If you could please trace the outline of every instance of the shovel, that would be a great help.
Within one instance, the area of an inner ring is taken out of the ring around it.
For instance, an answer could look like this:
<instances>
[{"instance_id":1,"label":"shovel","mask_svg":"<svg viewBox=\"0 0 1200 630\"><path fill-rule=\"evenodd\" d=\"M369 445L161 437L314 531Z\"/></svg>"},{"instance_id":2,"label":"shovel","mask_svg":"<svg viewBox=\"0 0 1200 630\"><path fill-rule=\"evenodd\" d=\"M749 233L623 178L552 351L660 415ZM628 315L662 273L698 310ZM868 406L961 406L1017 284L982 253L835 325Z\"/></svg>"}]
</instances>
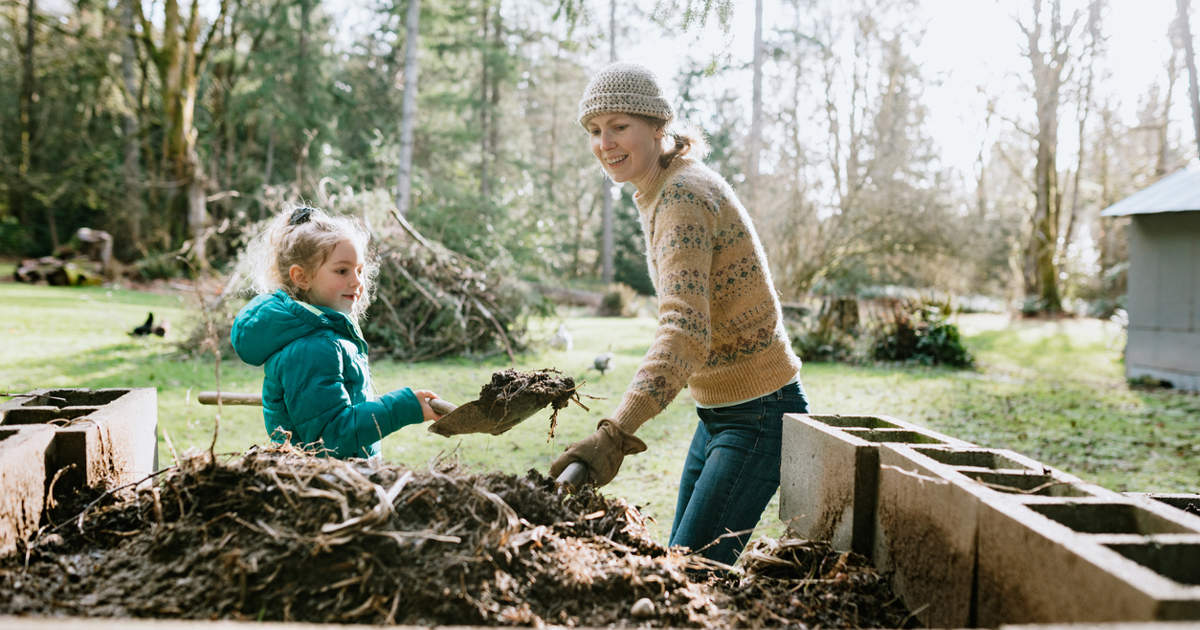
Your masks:
<instances>
[{"instance_id":1,"label":"shovel","mask_svg":"<svg viewBox=\"0 0 1200 630\"><path fill-rule=\"evenodd\" d=\"M515 400L510 405L501 400L490 404L478 400L472 401L460 407L442 399L429 399L429 403L434 412L444 416L427 427L430 432L446 437L469 433L488 433L492 435L499 435L509 430L549 404ZM232 405L262 406L262 394L203 391L196 396L200 404L211 405L219 404Z\"/></svg>"}]
</instances>

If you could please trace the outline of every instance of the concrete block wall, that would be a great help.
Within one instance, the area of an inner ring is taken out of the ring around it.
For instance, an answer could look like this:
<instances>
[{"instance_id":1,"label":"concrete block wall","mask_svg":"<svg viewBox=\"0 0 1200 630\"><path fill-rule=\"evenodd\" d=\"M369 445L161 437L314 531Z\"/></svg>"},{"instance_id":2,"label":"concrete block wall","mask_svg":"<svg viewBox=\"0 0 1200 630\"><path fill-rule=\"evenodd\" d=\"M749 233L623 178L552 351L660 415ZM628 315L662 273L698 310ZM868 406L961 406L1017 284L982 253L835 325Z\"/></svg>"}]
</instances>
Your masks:
<instances>
[{"instance_id":1,"label":"concrete block wall","mask_svg":"<svg viewBox=\"0 0 1200 630\"><path fill-rule=\"evenodd\" d=\"M1178 620L1200 620L1200 518L1156 500L1118 494L1005 450L884 444L880 446L875 555L877 568L894 572L893 586L922 622L931 627L995 627L1003 624Z\"/></svg>"},{"instance_id":2,"label":"concrete block wall","mask_svg":"<svg viewBox=\"0 0 1200 630\"><path fill-rule=\"evenodd\" d=\"M879 466L878 451L880 444L895 443L970 447L969 443L887 416L866 416L789 414L784 418L780 499L780 516L792 533L803 538L830 541L835 549L851 550L870 558L874 549L875 512Z\"/></svg>"},{"instance_id":3,"label":"concrete block wall","mask_svg":"<svg viewBox=\"0 0 1200 630\"><path fill-rule=\"evenodd\" d=\"M157 468L157 396L154 388L127 389L37 389L0 404L0 430L23 432L33 427L53 429L53 455L47 464L47 475L65 469L55 488L67 489L80 486L120 485L143 479Z\"/></svg>"},{"instance_id":4,"label":"concrete block wall","mask_svg":"<svg viewBox=\"0 0 1200 630\"><path fill-rule=\"evenodd\" d=\"M1042 497L1058 496L1119 498L1116 494L1011 451L994 449L881 444L879 452L879 475L874 560L878 569L893 572L893 586L911 610L918 611L918 619L930 627L972 627L977 621L975 598L981 504L987 497L1014 494Z\"/></svg>"},{"instance_id":5,"label":"concrete block wall","mask_svg":"<svg viewBox=\"0 0 1200 630\"><path fill-rule=\"evenodd\" d=\"M1155 500L1185 511L1195 514L1200 515L1200 494L1174 493L1122 493L1126 496L1143 498Z\"/></svg>"},{"instance_id":6,"label":"concrete block wall","mask_svg":"<svg viewBox=\"0 0 1200 630\"><path fill-rule=\"evenodd\" d=\"M17 549L18 542L26 539L37 531L44 506L47 478L47 462L54 457L53 447L55 432L51 428L43 426L31 426L24 430L0 427L0 491L0 557L12 553Z\"/></svg>"},{"instance_id":7,"label":"concrete block wall","mask_svg":"<svg viewBox=\"0 0 1200 630\"><path fill-rule=\"evenodd\" d=\"M978 624L1123 621L1200 620L1200 519L1169 507L1132 499L1090 501L1058 499L1036 501L1019 497L1006 497L1001 500L984 500L979 522Z\"/></svg>"}]
</instances>

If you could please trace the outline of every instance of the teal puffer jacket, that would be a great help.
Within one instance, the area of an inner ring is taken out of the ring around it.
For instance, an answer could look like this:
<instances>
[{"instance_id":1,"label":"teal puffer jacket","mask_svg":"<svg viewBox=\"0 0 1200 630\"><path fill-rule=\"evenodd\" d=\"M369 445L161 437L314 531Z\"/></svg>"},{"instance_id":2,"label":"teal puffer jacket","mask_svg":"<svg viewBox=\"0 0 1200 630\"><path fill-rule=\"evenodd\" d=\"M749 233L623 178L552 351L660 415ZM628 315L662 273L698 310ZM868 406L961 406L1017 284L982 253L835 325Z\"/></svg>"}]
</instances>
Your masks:
<instances>
[{"instance_id":1,"label":"teal puffer jacket","mask_svg":"<svg viewBox=\"0 0 1200 630\"><path fill-rule=\"evenodd\" d=\"M378 398L373 397L366 343L356 323L340 312L294 300L282 291L259 295L237 314L231 332L232 344L240 358L248 364L266 367L262 391L265 427L272 440L306 446L322 441L328 455L341 458L374 456L380 453L380 439L406 426L423 422L423 414L417 398L409 388L397 389Z\"/></svg>"}]
</instances>

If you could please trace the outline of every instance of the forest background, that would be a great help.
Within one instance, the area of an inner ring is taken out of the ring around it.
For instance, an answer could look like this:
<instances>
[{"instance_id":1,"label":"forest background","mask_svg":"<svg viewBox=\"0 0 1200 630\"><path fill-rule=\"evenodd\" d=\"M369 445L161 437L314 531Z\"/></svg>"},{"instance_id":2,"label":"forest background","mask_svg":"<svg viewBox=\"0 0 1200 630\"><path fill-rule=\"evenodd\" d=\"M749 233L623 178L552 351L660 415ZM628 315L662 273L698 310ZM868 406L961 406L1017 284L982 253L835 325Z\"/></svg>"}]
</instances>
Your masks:
<instances>
[{"instance_id":1,"label":"forest background","mask_svg":"<svg viewBox=\"0 0 1200 630\"><path fill-rule=\"evenodd\" d=\"M919 3L906 1L733 0L445 0L356 0L3 0L0 13L0 254L37 257L64 246L80 226L114 233L116 257L135 275L147 279L229 270L248 229L287 203L302 200L384 225L395 210L427 237L503 273L546 284L604 285L615 280L652 294L629 186L614 187L602 177L575 119L577 99L592 72L629 51L659 50L679 61L675 75L663 76L681 116L705 129L713 148L709 163L733 184L757 223L783 298L870 293L891 286L988 296L1030 311L1110 313L1121 304L1126 258L1122 220L1097 219L1099 210L1195 159L1195 85L1188 0L1182 0L1147 46L1162 48L1163 67L1145 67L1144 88L1134 93L1111 83L1110 1L1018 0L998 4L1015 39L998 53L1013 58L1008 82L976 84L977 96L958 116L976 120L980 140L974 165L951 164L931 135L924 95L945 77L927 76L916 56L929 23ZM749 64L729 52L735 38L754 43ZM753 36L730 29L734 23L757 23Z\"/></svg>"}]
</instances>

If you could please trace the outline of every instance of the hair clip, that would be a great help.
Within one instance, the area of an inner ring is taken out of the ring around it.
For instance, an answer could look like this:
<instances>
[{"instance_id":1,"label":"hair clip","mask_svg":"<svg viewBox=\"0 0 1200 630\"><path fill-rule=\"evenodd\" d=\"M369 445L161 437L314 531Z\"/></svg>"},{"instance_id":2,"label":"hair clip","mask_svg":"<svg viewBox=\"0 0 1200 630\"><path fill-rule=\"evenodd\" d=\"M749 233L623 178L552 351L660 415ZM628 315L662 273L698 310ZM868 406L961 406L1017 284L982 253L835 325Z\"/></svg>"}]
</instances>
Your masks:
<instances>
[{"instance_id":1,"label":"hair clip","mask_svg":"<svg viewBox=\"0 0 1200 630\"><path fill-rule=\"evenodd\" d=\"M306 223L310 220L312 212L314 212L315 208L305 206L294 209L289 220L289 225L294 226Z\"/></svg>"}]
</instances>

